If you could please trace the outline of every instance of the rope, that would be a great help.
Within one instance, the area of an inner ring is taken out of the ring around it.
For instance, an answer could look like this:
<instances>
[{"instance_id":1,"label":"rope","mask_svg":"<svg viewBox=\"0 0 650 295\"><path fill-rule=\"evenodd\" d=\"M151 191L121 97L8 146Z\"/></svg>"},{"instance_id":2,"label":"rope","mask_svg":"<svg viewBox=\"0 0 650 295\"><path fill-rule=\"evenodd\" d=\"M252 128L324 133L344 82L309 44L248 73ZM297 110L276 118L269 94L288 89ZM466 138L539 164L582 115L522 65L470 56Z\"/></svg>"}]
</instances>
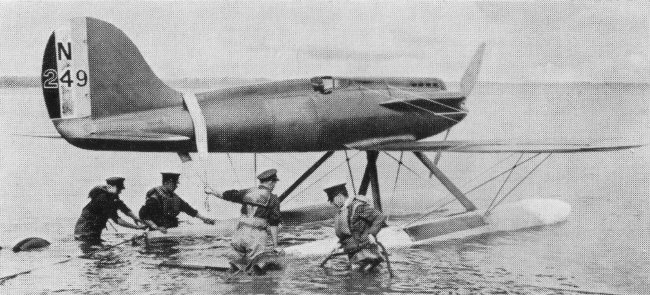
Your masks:
<instances>
[{"instance_id":1,"label":"rope","mask_svg":"<svg viewBox=\"0 0 650 295\"><path fill-rule=\"evenodd\" d=\"M234 166L232 159L229 152L228 154L227 152L227 156L229 160L230 164L234 174L235 174L237 185L238 183L239 187L243 187L239 179L239 173L238 175L237 171Z\"/></svg>"},{"instance_id":2,"label":"rope","mask_svg":"<svg viewBox=\"0 0 650 295\"><path fill-rule=\"evenodd\" d=\"M337 169L345 163L347 161L342 161L340 164L328 171L328 172L305 188L297 193L293 194L291 197L287 198L284 202L286 202L290 200L295 199L295 197L300 195L317 183ZM357 151L350 159L352 159L356 157L361 151Z\"/></svg>"},{"instance_id":3,"label":"rope","mask_svg":"<svg viewBox=\"0 0 650 295\"><path fill-rule=\"evenodd\" d=\"M253 156L254 167L253 180L253 185L255 185L255 181L257 174L257 153L254 153Z\"/></svg>"},{"instance_id":4,"label":"rope","mask_svg":"<svg viewBox=\"0 0 650 295\"><path fill-rule=\"evenodd\" d=\"M539 163L522 179L503 197L491 208L488 209L484 215L485 216L489 215L493 209L494 209L504 200L526 179L552 155L550 152L543 160Z\"/></svg>"},{"instance_id":5,"label":"rope","mask_svg":"<svg viewBox=\"0 0 650 295\"><path fill-rule=\"evenodd\" d=\"M201 192L203 192L203 188L208 185L207 176L207 165L206 161L202 161L204 157L199 157L201 163L192 161L186 163L197 163L195 164L189 164L183 163L184 167L190 167L183 170L187 170L189 169L194 177L190 177L189 179L194 182ZM208 213L211 209L209 203L209 195L205 193L205 197L203 201L204 207ZM197 165L201 165L204 167L192 167Z\"/></svg>"},{"instance_id":6,"label":"rope","mask_svg":"<svg viewBox=\"0 0 650 295\"><path fill-rule=\"evenodd\" d=\"M274 159L263 154L259 154L261 157L275 163L276 164L283 169L288 171L291 170L281 163L275 160Z\"/></svg>"},{"instance_id":7,"label":"rope","mask_svg":"<svg viewBox=\"0 0 650 295\"><path fill-rule=\"evenodd\" d=\"M344 152L346 159L348 169L351 182L353 191L353 194L357 195L356 194L357 191L356 188L352 171L350 163L350 159L348 156L347 150L344 150Z\"/></svg>"}]
</instances>

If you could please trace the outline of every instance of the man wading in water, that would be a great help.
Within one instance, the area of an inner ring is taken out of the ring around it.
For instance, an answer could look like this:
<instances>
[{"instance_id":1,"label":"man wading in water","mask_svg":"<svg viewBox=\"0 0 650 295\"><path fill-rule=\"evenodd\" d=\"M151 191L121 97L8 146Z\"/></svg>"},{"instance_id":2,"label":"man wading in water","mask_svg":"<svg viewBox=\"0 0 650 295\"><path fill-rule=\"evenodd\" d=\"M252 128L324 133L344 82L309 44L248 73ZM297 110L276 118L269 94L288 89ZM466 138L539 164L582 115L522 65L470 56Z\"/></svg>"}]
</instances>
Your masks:
<instances>
[{"instance_id":1,"label":"man wading in water","mask_svg":"<svg viewBox=\"0 0 650 295\"><path fill-rule=\"evenodd\" d=\"M333 186L324 190L328 197L328 201L341 210L334 216L334 224L335 232L339 240L340 247L347 253L349 260L351 264L358 264L360 270L371 270L384 260L383 259L378 248L376 237L380 230L385 225L386 217L379 211L370 206L367 201L358 196L349 197L345 183Z\"/></svg>"},{"instance_id":2,"label":"man wading in water","mask_svg":"<svg viewBox=\"0 0 650 295\"><path fill-rule=\"evenodd\" d=\"M230 262L234 269L248 272L253 271L259 274L265 273L265 269L279 266L278 258L284 254L282 250L278 248L278 227L281 221L280 202L277 196L272 192L278 180L276 168L261 172L257 177L260 182L259 186L242 190L229 190L222 193L208 186L205 187L205 193L213 195L224 200L242 204L241 211L241 216L231 243L232 247L239 254L240 259ZM266 245L270 233L273 248L267 249Z\"/></svg>"},{"instance_id":3,"label":"man wading in water","mask_svg":"<svg viewBox=\"0 0 650 295\"><path fill-rule=\"evenodd\" d=\"M99 244L104 241L101 238L101 234L109 218L119 225L129 228L138 229L144 229L146 226L138 224L143 222L119 199L119 194L125 189L124 182L125 179L121 177L111 177L106 180L107 185L98 186L94 187L89 193L90 202L84 207L75 227L74 233L75 239L90 244ZM136 224L132 224L119 217L117 211L119 210L134 220Z\"/></svg>"},{"instance_id":4,"label":"man wading in water","mask_svg":"<svg viewBox=\"0 0 650 295\"><path fill-rule=\"evenodd\" d=\"M186 202L182 199L174 192L178 186L180 173L162 173L162 186L155 187L148 191L146 195L146 202L139 212L140 217L151 229L160 231L167 234L167 229L176 227L180 224L177 217L182 211L190 216L197 218L208 224L214 224L216 220L205 217L200 214Z\"/></svg>"}]
</instances>

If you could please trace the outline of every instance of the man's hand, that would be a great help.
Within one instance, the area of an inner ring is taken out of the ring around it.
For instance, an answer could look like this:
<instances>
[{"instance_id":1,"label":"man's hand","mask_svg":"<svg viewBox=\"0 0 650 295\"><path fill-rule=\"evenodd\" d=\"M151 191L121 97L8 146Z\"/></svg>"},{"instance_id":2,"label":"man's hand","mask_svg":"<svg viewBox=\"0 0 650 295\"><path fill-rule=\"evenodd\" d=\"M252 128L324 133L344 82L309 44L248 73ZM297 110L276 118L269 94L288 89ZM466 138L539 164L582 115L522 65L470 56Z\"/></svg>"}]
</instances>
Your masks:
<instances>
[{"instance_id":1,"label":"man's hand","mask_svg":"<svg viewBox=\"0 0 650 295\"><path fill-rule=\"evenodd\" d=\"M368 235L368 239L371 244L377 244L377 242L376 237L372 235Z\"/></svg>"},{"instance_id":2,"label":"man's hand","mask_svg":"<svg viewBox=\"0 0 650 295\"><path fill-rule=\"evenodd\" d=\"M143 230L148 228L148 226L144 224L136 224L136 229L141 229Z\"/></svg>"},{"instance_id":3,"label":"man's hand","mask_svg":"<svg viewBox=\"0 0 650 295\"><path fill-rule=\"evenodd\" d=\"M160 226L155 229L158 230L164 234L167 234L167 229L164 227Z\"/></svg>"},{"instance_id":4,"label":"man's hand","mask_svg":"<svg viewBox=\"0 0 650 295\"><path fill-rule=\"evenodd\" d=\"M214 189L208 185L205 185L204 188L204 192L207 194L213 194Z\"/></svg>"},{"instance_id":5,"label":"man's hand","mask_svg":"<svg viewBox=\"0 0 650 295\"><path fill-rule=\"evenodd\" d=\"M207 194L210 194L215 196L219 198L221 198L221 193L218 191L214 189L208 185L207 184L204 188L204 192Z\"/></svg>"},{"instance_id":6,"label":"man's hand","mask_svg":"<svg viewBox=\"0 0 650 295\"><path fill-rule=\"evenodd\" d=\"M283 256L285 255L285 252L283 248L274 248L273 251L277 254Z\"/></svg>"},{"instance_id":7,"label":"man's hand","mask_svg":"<svg viewBox=\"0 0 650 295\"><path fill-rule=\"evenodd\" d=\"M216 221L215 219L207 218L203 218L202 221L206 224L213 225L217 222Z\"/></svg>"}]
</instances>

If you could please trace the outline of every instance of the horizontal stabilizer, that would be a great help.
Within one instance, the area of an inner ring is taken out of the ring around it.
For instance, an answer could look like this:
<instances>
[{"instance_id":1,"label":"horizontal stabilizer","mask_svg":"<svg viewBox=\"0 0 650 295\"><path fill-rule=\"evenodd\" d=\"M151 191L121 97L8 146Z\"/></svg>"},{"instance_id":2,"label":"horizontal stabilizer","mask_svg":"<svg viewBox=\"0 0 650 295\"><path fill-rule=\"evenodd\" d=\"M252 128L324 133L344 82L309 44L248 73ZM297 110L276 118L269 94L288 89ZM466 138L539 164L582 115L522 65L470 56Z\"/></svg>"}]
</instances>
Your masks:
<instances>
[{"instance_id":1,"label":"horizontal stabilizer","mask_svg":"<svg viewBox=\"0 0 650 295\"><path fill-rule=\"evenodd\" d=\"M611 151L635 148L643 146L643 144L619 144L599 142L600 143L518 143L494 141L468 141L459 140L455 141L420 141L402 142L381 144L370 146L359 146L355 149L364 150L393 151L449 152L470 153L562 153Z\"/></svg>"},{"instance_id":2,"label":"horizontal stabilizer","mask_svg":"<svg viewBox=\"0 0 650 295\"><path fill-rule=\"evenodd\" d=\"M187 141L192 140L188 137L180 135L160 133L146 132L126 132L116 133L98 133L92 134L83 138L86 139L107 140L118 141L148 142L176 142Z\"/></svg>"},{"instance_id":3,"label":"horizontal stabilizer","mask_svg":"<svg viewBox=\"0 0 650 295\"><path fill-rule=\"evenodd\" d=\"M12 135L25 137L42 138L43 138L62 139L63 137L59 134L29 134L13 133Z\"/></svg>"}]
</instances>

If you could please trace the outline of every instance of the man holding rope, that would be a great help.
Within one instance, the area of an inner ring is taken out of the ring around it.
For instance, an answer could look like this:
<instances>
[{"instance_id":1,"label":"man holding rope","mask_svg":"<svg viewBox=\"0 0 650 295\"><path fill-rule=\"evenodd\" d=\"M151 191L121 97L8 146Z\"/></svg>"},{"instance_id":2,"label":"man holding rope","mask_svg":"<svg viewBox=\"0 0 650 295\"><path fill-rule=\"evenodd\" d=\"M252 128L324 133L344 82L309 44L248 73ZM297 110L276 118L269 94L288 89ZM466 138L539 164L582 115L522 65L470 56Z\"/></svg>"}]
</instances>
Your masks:
<instances>
[{"instance_id":1,"label":"man holding rope","mask_svg":"<svg viewBox=\"0 0 650 295\"><path fill-rule=\"evenodd\" d=\"M328 201L340 209L334 218L334 228L339 241L340 246L347 255L351 264L358 264L360 270L371 270L381 263L384 259L382 258L376 237L379 232L385 225L386 217L383 213L369 205L367 201L363 198L359 196L355 196L349 197L345 183L327 188L324 190L328 197Z\"/></svg>"},{"instance_id":2,"label":"man holding rope","mask_svg":"<svg viewBox=\"0 0 650 295\"><path fill-rule=\"evenodd\" d=\"M241 215L236 231L233 236L231 244L233 248L241 258L230 263L238 271L254 271L262 274L267 267L280 265L277 258L285 254L278 247L278 227L281 221L280 202L278 198L272 191L278 181L276 168L261 172L257 177L260 183L258 187L241 190L229 190L222 193L208 186L205 187L205 193L213 195L224 200L242 204ZM269 249L265 246L270 235L273 247Z\"/></svg>"},{"instance_id":3,"label":"man holding rope","mask_svg":"<svg viewBox=\"0 0 650 295\"><path fill-rule=\"evenodd\" d=\"M167 233L168 228L178 227L179 222L177 217L182 211L190 216L197 218L208 224L214 224L216 220L203 216L175 193L179 180L180 173L174 173L166 172L162 173L162 185L151 189L147 192L145 205L139 211L140 218L152 229L161 231L163 233Z\"/></svg>"}]
</instances>

